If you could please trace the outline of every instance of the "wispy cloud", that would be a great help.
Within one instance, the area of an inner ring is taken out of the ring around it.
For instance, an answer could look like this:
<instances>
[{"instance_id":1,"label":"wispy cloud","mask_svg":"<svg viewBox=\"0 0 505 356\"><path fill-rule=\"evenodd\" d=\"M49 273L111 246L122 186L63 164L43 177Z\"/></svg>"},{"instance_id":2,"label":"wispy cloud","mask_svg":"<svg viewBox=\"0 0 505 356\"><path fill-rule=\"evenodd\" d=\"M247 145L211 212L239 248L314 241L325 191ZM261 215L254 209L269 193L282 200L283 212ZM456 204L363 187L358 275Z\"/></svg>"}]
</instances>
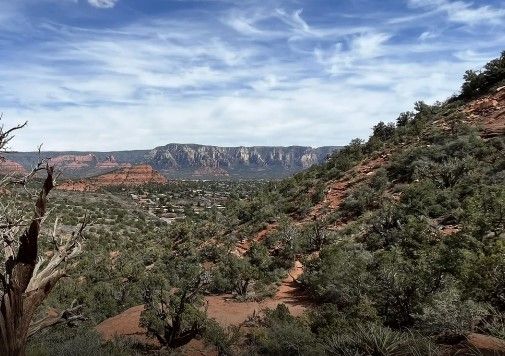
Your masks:
<instances>
[{"instance_id":1,"label":"wispy cloud","mask_svg":"<svg viewBox=\"0 0 505 356\"><path fill-rule=\"evenodd\" d=\"M483 23L494 24L498 23L505 18L505 9L501 8L497 8L490 5L475 6L474 3L462 1L440 0L409 0L409 4L414 7L423 8L428 8L436 11L445 13L450 21L471 25Z\"/></svg>"},{"instance_id":2,"label":"wispy cloud","mask_svg":"<svg viewBox=\"0 0 505 356\"><path fill-rule=\"evenodd\" d=\"M87 0L89 4L97 8L107 9L112 8L117 4L118 0Z\"/></svg>"},{"instance_id":3,"label":"wispy cloud","mask_svg":"<svg viewBox=\"0 0 505 356\"><path fill-rule=\"evenodd\" d=\"M31 125L14 141L15 149L33 149L42 141L47 149L124 149L147 148L175 141L228 145L327 145L344 144L354 137L366 137L376 120L393 120L398 112L409 109L415 100L442 100L458 90L461 76L466 69L478 67L499 53L505 43L503 23L496 23L493 28L474 22L456 26L445 10L440 10L446 1L430 0L430 6L414 2L392 9L391 14L375 11L347 16L352 9L338 7L334 1L322 2L318 8L309 1L276 1L272 3L215 1L189 5L185 2L171 3L164 0L151 0L157 7L147 7L144 2L125 2L114 8L115 1L93 0L103 7L108 3L110 11L96 11L82 0L75 4L45 1L34 13L32 0L20 0L15 7L0 2L0 10L5 9L5 27L0 16L0 105L8 125L28 119ZM423 16L427 13L437 13L420 22L398 21L411 16ZM472 5L465 9L476 10L484 6Z\"/></svg>"}]
</instances>

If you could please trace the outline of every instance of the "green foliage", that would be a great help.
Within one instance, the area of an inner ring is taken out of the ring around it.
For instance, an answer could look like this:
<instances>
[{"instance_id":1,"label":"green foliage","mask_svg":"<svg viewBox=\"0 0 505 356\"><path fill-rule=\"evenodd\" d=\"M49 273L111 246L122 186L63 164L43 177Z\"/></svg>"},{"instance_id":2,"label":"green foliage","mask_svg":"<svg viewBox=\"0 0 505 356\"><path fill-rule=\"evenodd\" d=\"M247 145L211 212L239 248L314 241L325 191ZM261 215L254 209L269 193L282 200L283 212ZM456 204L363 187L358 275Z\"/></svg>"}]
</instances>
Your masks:
<instances>
[{"instance_id":1,"label":"green foliage","mask_svg":"<svg viewBox=\"0 0 505 356\"><path fill-rule=\"evenodd\" d=\"M412 333L394 331L388 328L373 324L359 325L351 332L346 334L335 335L324 342L327 354L348 356L363 355L398 356L421 355L439 355L438 351L436 347L430 340Z\"/></svg>"},{"instance_id":2,"label":"green foliage","mask_svg":"<svg viewBox=\"0 0 505 356\"><path fill-rule=\"evenodd\" d=\"M423 306L422 313L416 317L418 321L418 327L426 333L435 335L443 333L461 335L471 331L475 331L476 326L481 323L488 314L488 307L470 300L462 300L460 291L454 285L449 283L444 289L433 295L430 301Z\"/></svg>"},{"instance_id":3,"label":"green foliage","mask_svg":"<svg viewBox=\"0 0 505 356\"><path fill-rule=\"evenodd\" d=\"M370 289L370 274L368 270L372 258L371 254L357 246L351 246L342 243L328 247L322 250L318 259L307 264L305 272L302 277L302 281L313 297L322 302L330 302L335 304L339 307L344 308L359 304L366 290Z\"/></svg>"},{"instance_id":4,"label":"green foliage","mask_svg":"<svg viewBox=\"0 0 505 356\"><path fill-rule=\"evenodd\" d=\"M271 293L268 286L277 279L277 271L272 258L264 245L253 243L244 256L238 256L233 253L228 253L221 257L218 264L213 273L211 289L214 292L229 292L233 293L240 299L261 299Z\"/></svg>"},{"instance_id":5,"label":"green foliage","mask_svg":"<svg viewBox=\"0 0 505 356\"><path fill-rule=\"evenodd\" d=\"M461 88L461 98L467 99L481 95L491 88L494 85L504 80L505 78L505 50L499 58L492 60L484 66L483 70L477 71L469 70L465 72L464 78L464 82Z\"/></svg>"},{"instance_id":6,"label":"green foliage","mask_svg":"<svg viewBox=\"0 0 505 356\"><path fill-rule=\"evenodd\" d=\"M324 355L324 351L321 345L318 344L315 337L311 332L307 325L291 316L288 309L284 304L280 304L275 310L267 311L263 327L254 334L251 341L254 346L254 352L261 355Z\"/></svg>"},{"instance_id":7,"label":"green foliage","mask_svg":"<svg viewBox=\"0 0 505 356\"><path fill-rule=\"evenodd\" d=\"M83 356L97 355L112 356L124 356L138 354L131 349L136 346L130 342L113 342L104 344L99 336L95 331L88 329L81 329L70 335L68 332L54 333L48 338L36 339L31 342L27 350L27 356L66 356L70 355Z\"/></svg>"},{"instance_id":8,"label":"green foliage","mask_svg":"<svg viewBox=\"0 0 505 356\"><path fill-rule=\"evenodd\" d=\"M233 348L239 342L241 334L240 333L240 327L234 326L230 326L226 328L221 327L218 323L213 320L208 320L206 326L203 336L205 341L215 346L221 356L230 355L230 356L235 355Z\"/></svg>"},{"instance_id":9,"label":"green foliage","mask_svg":"<svg viewBox=\"0 0 505 356\"><path fill-rule=\"evenodd\" d=\"M203 303L202 294L208 281L208 276L198 262L197 256L190 254L183 256L175 251L163 257L163 265L157 270L149 275L143 283L144 287L144 297L145 309L141 316L141 325L147 328L149 334L155 337L161 344L175 349L187 343L192 339L203 332L206 318L205 314L202 310Z\"/></svg>"}]
</instances>

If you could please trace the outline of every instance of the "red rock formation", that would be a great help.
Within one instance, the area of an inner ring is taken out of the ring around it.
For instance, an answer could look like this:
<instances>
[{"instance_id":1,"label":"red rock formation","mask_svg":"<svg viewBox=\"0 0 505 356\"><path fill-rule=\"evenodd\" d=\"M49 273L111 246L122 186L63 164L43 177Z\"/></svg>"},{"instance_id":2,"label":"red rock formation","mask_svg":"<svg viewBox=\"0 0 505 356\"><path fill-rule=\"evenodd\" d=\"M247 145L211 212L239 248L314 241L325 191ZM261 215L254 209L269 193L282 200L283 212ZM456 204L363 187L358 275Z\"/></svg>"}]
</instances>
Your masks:
<instances>
[{"instance_id":1,"label":"red rock formation","mask_svg":"<svg viewBox=\"0 0 505 356\"><path fill-rule=\"evenodd\" d=\"M61 183L57 188L61 190L80 191L97 191L100 187L117 186L137 186L150 183L163 184L167 183L167 179L156 171L149 165L137 165L139 166L126 167L115 171L90 178L85 180L75 181L69 181Z\"/></svg>"},{"instance_id":2,"label":"red rock formation","mask_svg":"<svg viewBox=\"0 0 505 356\"><path fill-rule=\"evenodd\" d=\"M3 175L23 175L27 173L25 169L22 165L18 163L4 158L0 158L0 174Z\"/></svg>"},{"instance_id":3,"label":"red rock formation","mask_svg":"<svg viewBox=\"0 0 505 356\"><path fill-rule=\"evenodd\" d=\"M492 137L505 135L505 86L497 89L494 93L486 95L467 104L464 111L468 115L467 119L481 129L483 137Z\"/></svg>"}]
</instances>

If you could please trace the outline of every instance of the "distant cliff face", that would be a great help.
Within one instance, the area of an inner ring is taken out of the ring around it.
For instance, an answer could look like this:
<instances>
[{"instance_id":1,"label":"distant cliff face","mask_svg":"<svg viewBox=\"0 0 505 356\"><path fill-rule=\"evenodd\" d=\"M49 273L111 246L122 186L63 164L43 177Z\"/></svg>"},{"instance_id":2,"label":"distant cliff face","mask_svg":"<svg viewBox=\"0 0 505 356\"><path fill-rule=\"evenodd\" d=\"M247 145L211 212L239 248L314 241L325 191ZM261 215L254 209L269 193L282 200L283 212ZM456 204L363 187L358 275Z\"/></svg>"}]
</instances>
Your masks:
<instances>
[{"instance_id":1,"label":"distant cliff face","mask_svg":"<svg viewBox=\"0 0 505 356\"><path fill-rule=\"evenodd\" d=\"M315 164L324 162L327 156L334 151L337 147L326 147L316 148L296 146L284 147L266 147L262 146L252 147L222 147L188 144L169 144L152 150L147 154L148 163L160 171L175 171L182 170L198 172L204 171L222 175L246 173L252 174L262 172L274 171L279 173L296 171L307 168Z\"/></svg>"},{"instance_id":2,"label":"distant cliff face","mask_svg":"<svg viewBox=\"0 0 505 356\"><path fill-rule=\"evenodd\" d=\"M76 179L98 175L119 169L146 163L170 178L211 179L230 178L280 178L307 168L315 164L324 162L327 156L337 149L337 147L325 147L315 148L298 146L282 147L223 147L189 144L169 144L150 150L104 152L42 152L43 157L50 157L50 162L63 172L62 177ZM29 170L35 165L39 158L39 154L35 152L18 152L6 154L9 164L5 165L3 172L9 172L22 169Z\"/></svg>"}]
</instances>

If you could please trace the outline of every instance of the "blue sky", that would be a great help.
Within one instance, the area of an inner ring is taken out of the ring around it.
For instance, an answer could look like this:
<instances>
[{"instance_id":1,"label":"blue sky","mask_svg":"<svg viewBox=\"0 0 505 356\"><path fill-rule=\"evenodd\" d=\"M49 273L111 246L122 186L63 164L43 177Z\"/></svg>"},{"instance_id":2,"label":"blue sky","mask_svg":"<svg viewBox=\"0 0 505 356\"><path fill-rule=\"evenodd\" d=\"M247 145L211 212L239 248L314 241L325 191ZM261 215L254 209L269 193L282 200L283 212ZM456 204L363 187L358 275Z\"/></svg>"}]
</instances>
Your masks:
<instances>
[{"instance_id":1,"label":"blue sky","mask_svg":"<svg viewBox=\"0 0 505 356\"><path fill-rule=\"evenodd\" d=\"M457 92L465 69L477 69L505 49L505 1L401 0L294 0L278 1L216 0L212 1L154 0L0 0L0 108L5 126L28 120L30 125L11 144L13 150L34 150L40 142L48 150L101 150L150 148L172 142L224 145L343 145L354 137L367 138L373 124L380 120L393 121L401 111L410 110L417 99L431 102L442 100Z\"/></svg>"}]
</instances>

